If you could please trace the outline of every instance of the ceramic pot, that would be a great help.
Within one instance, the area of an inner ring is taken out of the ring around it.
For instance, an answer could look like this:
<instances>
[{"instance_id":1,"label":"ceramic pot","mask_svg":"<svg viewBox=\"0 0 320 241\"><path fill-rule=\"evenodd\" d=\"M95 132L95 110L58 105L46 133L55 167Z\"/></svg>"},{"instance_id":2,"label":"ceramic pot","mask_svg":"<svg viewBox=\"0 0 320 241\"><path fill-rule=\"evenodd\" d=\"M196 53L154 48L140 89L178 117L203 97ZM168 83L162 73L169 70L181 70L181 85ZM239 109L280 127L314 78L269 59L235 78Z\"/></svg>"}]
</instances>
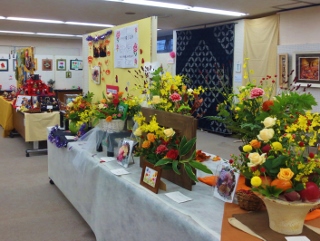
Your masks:
<instances>
[{"instance_id":1,"label":"ceramic pot","mask_svg":"<svg viewBox=\"0 0 320 241\"><path fill-rule=\"evenodd\" d=\"M268 198L261 195L258 195L263 201L266 207L268 213L269 221L269 227L273 230L279 233L286 235L297 235L302 233L304 224L305 218L308 213L312 208L320 203L320 200L316 202L290 202L272 198Z\"/></svg>"}]
</instances>

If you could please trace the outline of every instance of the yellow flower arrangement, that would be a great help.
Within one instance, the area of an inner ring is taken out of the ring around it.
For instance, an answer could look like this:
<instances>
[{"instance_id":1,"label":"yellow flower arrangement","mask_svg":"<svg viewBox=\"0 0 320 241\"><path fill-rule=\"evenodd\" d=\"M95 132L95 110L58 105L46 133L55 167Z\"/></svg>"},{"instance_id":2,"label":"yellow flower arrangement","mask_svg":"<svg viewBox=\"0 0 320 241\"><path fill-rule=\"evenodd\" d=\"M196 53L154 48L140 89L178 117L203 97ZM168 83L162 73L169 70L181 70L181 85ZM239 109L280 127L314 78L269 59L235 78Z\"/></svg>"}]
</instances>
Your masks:
<instances>
[{"instance_id":1,"label":"yellow flower arrangement","mask_svg":"<svg viewBox=\"0 0 320 241\"><path fill-rule=\"evenodd\" d=\"M191 115L201 106L203 99L199 96L206 90L201 85L196 88L189 88L188 85L190 86L190 80L184 76L178 75L173 76L168 72L163 72L162 66L150 74L144 75L136 73L135 77L145 78L143 85L137 85L135 88L141 90L141 94L144 94L146 102L154 108L168 112L179 113L186 115Z\"/></svg>"},{"instance_id":2,"label":"yellow flower arrangement","mask_svg":"<svg viewBox=\"0 0 320 241\"><path fill-rule=\"evenodd\" d=\"M74 122L76 122L76 126L79 127L84 124L86 124L90 123L94 115L94 111L92 108L92 103L91 105L93 94L94 93L89 92L84 96L80 95L75 98L69 103L67 104L66 109L66 118Z\"/></svg>"},{"instance_id":3,"label":"yellow flower arrangement","mask_svg":"<svg viewBox=\"0 0 320 241\"><path fill-rule=\"evenodd\" d=\"M184 137L179 136L174 129L161 127L158 123L155 114L151 119L149 123L147 123L144 116L136 115L134 118L138 125L138 128L134 131L134 135L138 138L140 144L135 151L135 155L142 157L156 166L160 166L174 170L178 174L180 174L179 167L184 168L188 176L194 181L198 181L194 172L193 171L193 167L207 173L213 173L206 166L196 160L196 150L190 153L194 148L196 142L196 138L188 140Z\"/></svg>"}]
</instances>

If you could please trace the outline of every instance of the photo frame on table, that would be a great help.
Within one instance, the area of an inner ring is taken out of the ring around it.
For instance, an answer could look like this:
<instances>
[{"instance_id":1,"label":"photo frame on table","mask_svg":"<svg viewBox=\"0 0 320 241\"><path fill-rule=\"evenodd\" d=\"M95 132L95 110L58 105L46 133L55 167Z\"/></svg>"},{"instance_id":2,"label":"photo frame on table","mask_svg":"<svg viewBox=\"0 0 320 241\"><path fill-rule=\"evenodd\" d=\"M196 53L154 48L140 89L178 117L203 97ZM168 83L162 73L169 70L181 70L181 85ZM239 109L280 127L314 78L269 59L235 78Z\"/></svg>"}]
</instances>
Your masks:
<instances>
[{"instance_id":1,"label":"photo frame on table","mask_svg":"<svg viewBox=\"0 0 320 241\"><path fill-rule=\"evenodd\" d=\"M57 59L56 62L56 70L59 71L65 71L66 69L66 59Z\"/></svg>"},{"instance_id":2,"label":"photo frame on table","mask_svg":"<svg viewBox=\"0 0 320 241\"><path fill-rule=\"evenodd\" d=\"M295 56L295 63L297 79L297 82L303 83L316 84L320 84L319 66L320 60L320 53L296 53Z\"/></svg>"},{"instance_id":3,"label":"photo frame on table","mask_svg":"<svg viewBox=\"0 0 320 241\"><path fill-rule=\"evenodd\" d=\"M73 70L82 70L83 68L83 64L82 60L74 59L76 60L70 60L70 69Z\"/></svg>"},{"instance_id":4,"label":"photo frame on table","mask_svg":"<svg viewBox=\"0 0 320 241\"><path fill-rule=\"evenodd\" d=\"M289 84L288 66L288 54L279 54L278 57L278 87L281 88L288 88Z\"/></svg>"},{"instance_id":5,"label":"photo frame on table","mask_svg":"<svg viewBox=\"0 0 320 241\"><path fill-rule=\"evenodd\" d=\"M43 59L42 62L42 71L52 71L52 59Z\"/></svg>"},{"instance_id":6,"label":"photo frame on table","mask_svg":"<svg viewBox=\"0 0 320 241\"><path fill-rule=\"evenodd\" d=\"M0 59L0 71L4 71L2 72L8 71L8 59Z\"/></svg>"},{"instance_id":7,"label":"photo frame on table","mask_svg":"<svg viewBox=\"0 0 320 241\"><path fill-rule=\"evenodd\" d=\"M159 189L162 169L161 167L157 167L153 165L154 164L148 162L144 162L142 169L141 177L140 180L140 184L151 191L157 194Z\"/></svg>"},{"instance_id":8,"label":"photo frame on table","mask_svg":"<svg viewBox=\"0 0 320 241\"><path fill-rule=\"evenodd\" d=\"M214 190L214 197L226 202L232 203L236 190L240 174L234 170L228 163L223 163L221 169Z\"/></svg>"},{"instance_id":9,"label":"photo frame on table","mask_svg":"<svg viewBox=\"0 0 320 241\"><path fill-rule=\"evenodd\" d=\"M123 138L119 143L119 147L118 152L116 157L118 164L119 164L126 168L129 166L130 160L133 160L133 152L134 144L135 144L133 140L127 138Z\"/></svg>"}]
</instances>

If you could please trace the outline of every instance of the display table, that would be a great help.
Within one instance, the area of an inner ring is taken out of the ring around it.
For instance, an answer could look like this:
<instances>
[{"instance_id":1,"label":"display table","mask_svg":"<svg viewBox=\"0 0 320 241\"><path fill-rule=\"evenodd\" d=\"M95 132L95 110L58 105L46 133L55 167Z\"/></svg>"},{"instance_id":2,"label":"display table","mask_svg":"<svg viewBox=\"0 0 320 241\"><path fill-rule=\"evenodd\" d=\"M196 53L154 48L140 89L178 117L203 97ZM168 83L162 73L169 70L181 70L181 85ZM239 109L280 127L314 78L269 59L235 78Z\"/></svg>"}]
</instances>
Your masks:
<instances>
[{"instance_id":1,"label":"display table","mask_svg":"<svg viewBox=\"0 0 320 241\"><path fill-rule=\"evenodd\" d=\"M48 113L50 112L36 113L23 113L19 111L13 111L13 117L14 129L24 138L25 142L33 142L33 149L26 149L26 154L27 158L31 152L43 152L48 150L46 149L39 149L39 141L43 141L47 140L47 127L50 126L58 125L60 121L60 117L59 112L54 112Z\"/></svg>"},{"instance_id":2,"label":"display table","mask_svg":"<svg viewBox=\"0 0 320 241\"><path fill-rule=\"evenodd\" d=\"M4 129L3 133L3 137L7 137L13 129L13 112L12 101L8 101L3 98L3 96L0 96L0 124L3 128Z\"/></svg>"},{"instance_id":3,"label":"display table","mask_svg":"<svg viewBox=\"0 0 320 241\"><path fill-rule=\"evenodd\" d=\"M202 183L198 183L193 187L193 191L189 191L163 179L167 186L167 191L159 190L158 194L153 193L139 184L141 169L138 161L127 168L130 174L121 176L117 176L111 173L111 169L123 168L115 161L100 164L100 157L107 157L107 152L92 153L86 150L87 143L79 141L75 142L70 142L66 148L58 148L48 140L48 173L49 177L84 218L95 234L98 241L132 240L141 241L157 240L161 241L176 240L193 241L197 240L206 241L220 240L221 225L223 216L224 203L212 196L212 188ZM191 201L179 204L168 198L165 193L177 191L193 199Z\"/></svg>"}]
</instances>

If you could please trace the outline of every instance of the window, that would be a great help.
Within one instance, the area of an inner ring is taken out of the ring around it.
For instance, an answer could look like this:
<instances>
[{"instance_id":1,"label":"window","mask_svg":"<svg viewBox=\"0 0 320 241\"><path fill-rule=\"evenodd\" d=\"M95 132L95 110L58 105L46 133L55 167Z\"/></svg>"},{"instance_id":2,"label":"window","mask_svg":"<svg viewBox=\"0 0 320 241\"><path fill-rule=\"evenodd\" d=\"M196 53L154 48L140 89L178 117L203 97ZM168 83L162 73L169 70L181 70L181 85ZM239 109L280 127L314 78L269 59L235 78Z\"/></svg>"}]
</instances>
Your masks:
<instances>
[{"instance_id":1,"label":"window","mask_svg":"<svg viewBox=\"0 0 320 241\"><path fill-rule=\"evenodd\" d=\"M173 49L173 36L171 35L167 36L158 37L157 44L157 53L162 53L171 52Z\"/></svg>"}]
</instances>

